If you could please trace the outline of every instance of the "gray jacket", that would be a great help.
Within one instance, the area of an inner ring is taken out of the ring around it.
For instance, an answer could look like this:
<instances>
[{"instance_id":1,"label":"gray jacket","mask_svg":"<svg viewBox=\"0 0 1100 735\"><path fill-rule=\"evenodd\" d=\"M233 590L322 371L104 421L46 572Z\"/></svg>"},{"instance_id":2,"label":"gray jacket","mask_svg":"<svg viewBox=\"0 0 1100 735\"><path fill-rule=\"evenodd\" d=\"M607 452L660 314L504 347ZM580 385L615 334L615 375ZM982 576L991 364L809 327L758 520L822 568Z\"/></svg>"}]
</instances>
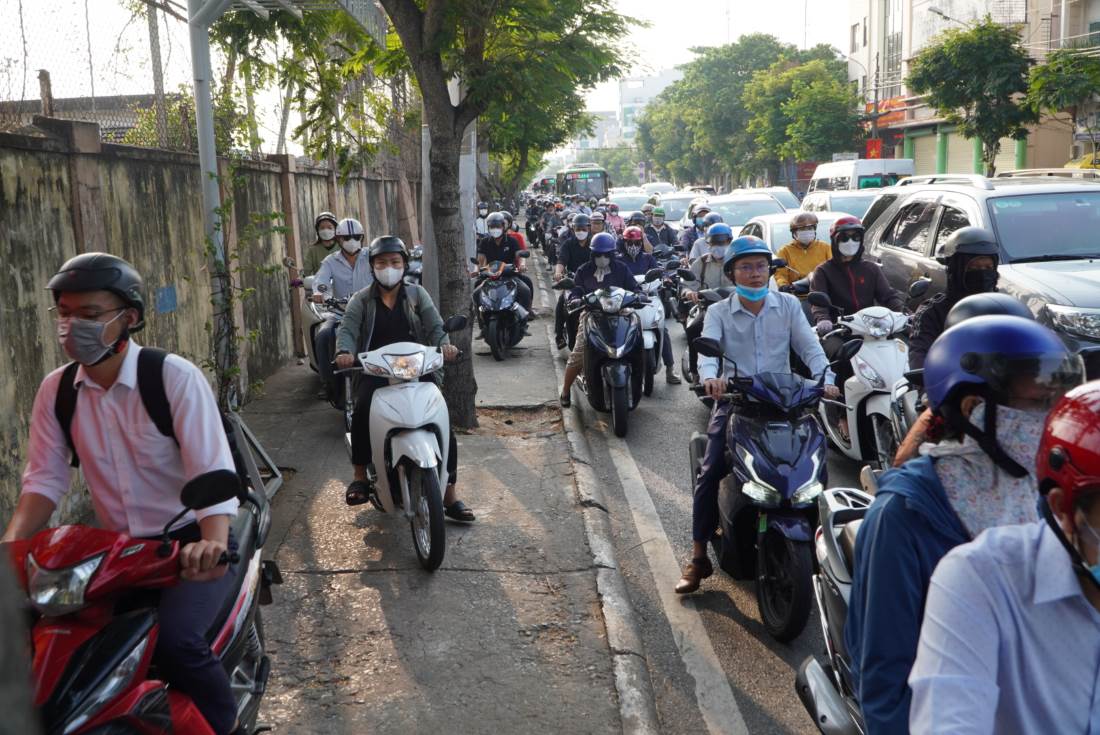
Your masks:
<instances>
[{"instance_id":1,"label":"gray jacket","mask_svg":"<svg viewBox=\"0 0 1100 735\"><path fill-rule=\"evenodd\" d=\"M377 309L376 305L377 283L373 283L368 287L356 292L349 301L336 335L336 353L345 352L355 355L367 349L372 336ZM402 285L406 297L401 302L416 341L424 345L439 346L449 343L449 337L443 329L443 321L429 294L422 286L407 284ZM432 374L442 376L442 370Z\"/></svg>"}]
</instances>

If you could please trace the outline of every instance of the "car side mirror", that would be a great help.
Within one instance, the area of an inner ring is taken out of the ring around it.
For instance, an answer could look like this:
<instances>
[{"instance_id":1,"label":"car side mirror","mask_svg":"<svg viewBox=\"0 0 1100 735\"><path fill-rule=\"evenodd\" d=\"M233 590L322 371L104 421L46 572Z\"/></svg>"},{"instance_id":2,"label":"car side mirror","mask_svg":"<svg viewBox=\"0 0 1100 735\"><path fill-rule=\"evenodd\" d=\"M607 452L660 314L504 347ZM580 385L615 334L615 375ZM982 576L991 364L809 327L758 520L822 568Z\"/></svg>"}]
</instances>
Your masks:
<instances>
[{"instance_id":1,"label":"car side mirror","mask_svg":"<svg viewBox=\"0 0 1100 735\"><path fill-rule=\"evenodd\" d=\"M720 344L715 339L704 337L699 337L693 340L692 345L699 354L703 356L715 358L721 358L723 353Z\"/></svg>"},{"instance_id":2,"label":"car side mirror","mask_svg":"<svg viewBox=\"0 0 1100 735\"><path fill-rule=\"evenodd\" d=\"M462 314L458 314L451 317L444 322L443 328L446 333L452 333L462 331L467 327L468 319L466 315Z\"/></svg>"},{"instance_id":3,"label":"car side mirror","mask_svg":"<svg viewBox=\"0 0 1100 735\"><path fill-rule=\"evenodd\" d=\"M227 501L236 497L240 494L240 480L234 471L222 469L209 472L199 475L187 483L182 489L180 495L181 502L189 511L208 507Z\"/></svg>"},{"instance_id":4,"label":"car side mirror","mask_svg":"<svg viewBox=\"0 0 1100 735\"><path fill-rule=\"evenodd\" d=\"M930 288L932 283L930 279L926 278L920 278L909 285L908 294L911 299L918 299L923 298Z\"/></svg>"},{"instance_id":5,"label":"car side mirror","mask_svg":"<svg viewBox=\"0 0 1100 735\"><path fill-rule=\"evenodd\" d=\"M663 270L659 268L653 268L648 271L645 275L645 282L648 283L656 281L662 278L664 274Z\"/></svg>"},{"instance_id":6,"label":"car side mirror","mask_svg":"<svg viewBox=\"0 0 1100 735\"><path fill-rule=\"evenodd\" d=\"M694 282L698 280L695 274L690 270L681 268L676 271L681 281L688 282Z\"/></svg>"},{"instance_id":7,"label":"car side mirror","mask_svg":"<svg viewBox=\"0 0 1100 735\"><path fill-rule=\"evenodd\" d=\"M522 250L517 253L517 256L524 259L529 258L532 254L528 251L526 250Z\"/></svg>"},{"instance_id":8,"label":"car side mirror","mask_svg":"<svg viewBox=\"0 0 1100 735\"><path fill-rule=\"evenodd\" d=\"M823 292L812 292L808 294L808 299L811 305L821 308L832 309L833 307L831 300L827 294Z\"/></svg>"}]
</instances>

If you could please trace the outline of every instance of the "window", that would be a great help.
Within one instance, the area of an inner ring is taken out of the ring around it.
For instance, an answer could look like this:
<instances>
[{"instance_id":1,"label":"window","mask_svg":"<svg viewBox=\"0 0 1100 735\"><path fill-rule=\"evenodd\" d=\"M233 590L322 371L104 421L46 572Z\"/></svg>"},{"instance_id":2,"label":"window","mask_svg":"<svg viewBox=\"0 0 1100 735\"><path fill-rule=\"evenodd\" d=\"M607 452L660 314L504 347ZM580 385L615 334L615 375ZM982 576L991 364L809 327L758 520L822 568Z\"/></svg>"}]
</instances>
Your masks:
<instances>
[{"instance_id":1,"label":"window","mask_svg":"<svg viewBox=\"0 0 1100 735\"><path fill-rule=\"evenodd\" d=\"M953 207L944 207L936 236L933 253L937 252L946 242L949 236L957 230L970 225L967 215L962 211Z\"/></svg>"},{"instance_id":2,"label":"window","mask_svg":"<svg viewBox=\"0 0 1100 735\"><path fill-rule=\"evenodd\" d=\"M1079 191L997 197L989 199L989 206L995 231L1009 261L1048 256L1074 257L1084 259L1100 258L1100 248L1097 244L1095 235L1100 229L1100 193ZM1052 237L1051 223L1057 223L1057 236Z\"/></svg>"},{"instance_id":3,"label":"window","mask_svg":"<svg viewBox=\"0 0 1100 735\"><path fill-rule=\"evenodd\" d=\"M751 236L760 237L762 233L760 226L756 224L748 224L741 229L739 236Z\"/></svg>"},{"instance_id":4,"label":"window","mask_svg":"<svg viewBox=\"0 0 1100 735\"><path fill-rule=\"evenodd\" d=\"M859 48L858 42L860 34L860 24L856 23L851 26L850 33L850 52L852 53L856 52Z\"/></svg>"},{"instance_id":5,"label":"window","mask_svg":"<svg viewBox=\"0 0 1100 735\"><path fill-rule=\"evenodd\" d=\"M1090 22L1088 29L1089 34L1088 39L1088 46L1096 46L1100 45L1100 22Z\"/></svg>"},{"instance_id":6,"label":"window","mask_svg":"<svg viewBox=\"0 0 1100 735\"><path fill-rule=\"evenodd\" d=\"M905 206L901 210L897 218L884 237L884 243L894 247L906 249L920 253L924 253L929 238L931 225L937 206L934 201L920 201Z\"/></svg>"},{"instance_id":7,"label":"window","mask_svg":"<svg viewBox=\"0 0 1100 735\"><path fill-rule=\"evenodd\" d=\"M873 200L872 204L862 218L865 228L870 228L878 218L897 198L897 194L882 194Z\"/></svg>"},{"instance_id":8,"label":"window","mask_svg":"<svg viewBox=\"0 0 1100 735\"><path fill-rule=\"evenodd\" d=\"M880 84L884 84L883 97L889 98L901 95L902 59L902 0L885 0L883 21L885 32L885 49L882 72L884 79L880 78Z\"/></svg>"},{"instance_id":9,"label":"window","mask_svg":"<svg viewBox=\"0 0 1100 735\"><path fill-rule=\"evenodd\" d=\"M832 178L830 189L834 190L847 190L850 185L850 176L840 176Z\"/></svg>"},{"instance_id":10,"label":"window","mask_svg":"<svg viewBox=\"0 0 1100 735\"><path fill-rule=\"evenodd\" d=\"M864 17L862 25L862 46L866 47L868 43L868 34L867 19L868 18Z\"/></svg>"}]
</instances>

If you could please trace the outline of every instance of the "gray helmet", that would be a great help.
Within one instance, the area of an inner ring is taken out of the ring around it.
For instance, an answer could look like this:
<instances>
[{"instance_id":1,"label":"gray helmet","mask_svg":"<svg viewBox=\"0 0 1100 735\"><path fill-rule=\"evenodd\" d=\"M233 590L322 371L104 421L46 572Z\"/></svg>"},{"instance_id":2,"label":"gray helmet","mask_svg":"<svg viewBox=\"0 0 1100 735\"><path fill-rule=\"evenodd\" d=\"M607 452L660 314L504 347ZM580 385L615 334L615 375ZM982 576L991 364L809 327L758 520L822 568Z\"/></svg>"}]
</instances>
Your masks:
<instances>
[{"instance_id":1,"label":"gray helmet","mask_svg":"<svg viewBox=\"0 0 1100 735\"><path fill-rule=\"evenodd\" d=\"M315 230L319 228L320 223L325 220L330 220L335 228L339 221L333 213L324 210L315 217Z\"/></svg>"},{"instance_id":2,"label":"gray helmet","mask_svg":"<svg viewBox=\"0 0 1100 735\"><path fill-rule=\"evenodd\" d=\"M487 228L491 228L498 227L505 230L507 226L507 219L502 212L497 211L491 213L486 217L485 224Z\"/></svg>"},{"instance_id":3,"label":"gray helmet","mask_svg":"<svg viewBox=\"0 0 1100 735\"><path fill-rule=\"evenodd\" d=\"M591 224L591 220L588 215L581 213L577 213L573 218L571 225L574 228L589 228Z\"/></svg>"},{"instance_id":4,"label":"gray helmet","mask_svg":"<svg viewBox=\"0 0 1100 735\"><path fill-rule=\"evenodd\" d=\"M128 330L132 332L139 331L145 324L144 282L141 276L129 262L117 256L105 253L93 252L76 256L66 261L48 283L46 288L52 291L56 303L61 293L106 290L116 295L129 307L138 310L138 322Z\"/></svg>"},{"instance_id":5,"label":"gray helmet","mask_svg":"<svg viewBox=\"0 0 1100 735\"><path fill-rule=\"evenodd\" d=\"M1034 320L1034 315L1028 307L1018 299L1008 294L996 292L985 292L971 295L961 299L950 309L946 317L944 325L945 330L954 326L972 317L996 315L1007 316L1016 316Z\"/></svg>"},{"instance_id":6,"label":"gray helmet","mask_svg":"<svg viewBox=\"0 0 1100 735\"><path fill-rule=\"evenodd\" d=\"M967 226L959 229L952 233L942 245L937 248L935 258L941 263L946 264L949 259L956 255L981 256L997 256L999 252L996 237L991 230L975 226Z\"/></svg>"},{"instance_id":7,"label":"gray helmet","mask_svg":"<svg viewBox=\"0 0 1100 735\"><path fill-rule=\"evenodd\" d=\"M399 237L391 235L376 237L370 244L368 251L368 261L372 262L375 257L382 254L393 253L400 253L407 264L409 257L407 249L403 241Z\"/></svg>"}]
</instances>

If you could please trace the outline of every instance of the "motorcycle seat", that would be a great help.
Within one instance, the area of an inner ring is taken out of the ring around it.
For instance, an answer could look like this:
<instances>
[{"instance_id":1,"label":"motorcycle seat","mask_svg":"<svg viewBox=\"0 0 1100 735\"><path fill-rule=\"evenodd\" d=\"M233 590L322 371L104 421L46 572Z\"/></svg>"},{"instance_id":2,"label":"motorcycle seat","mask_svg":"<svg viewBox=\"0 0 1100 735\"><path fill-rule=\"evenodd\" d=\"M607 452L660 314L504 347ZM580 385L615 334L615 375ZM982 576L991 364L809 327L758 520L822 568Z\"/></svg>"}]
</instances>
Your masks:
<instances>
[{"instance_id":1,"label":"motorcycle seat","mask_svg":"<svg viewBox=\"0 0 1100 735\"><path fill-rule=\"evenodd\" d=\"M231 567L227 574L232 575L233 580L222 603L221 608L206 633L207 641L212 644L228 618L232 613L243 583L247 574L248 563L255 551L257 523L256 512L252 505L245 503L240 506L236 518L231 525L231 534L236 543L240 561Z\"/></svg>"},{"instance_id":2,"label":"motorcycle seat","mask_svg":"<svg viewBox=\"0 0 1100 735\"><path fill-rule=\"evenodd\" d=\"M842 527L839 538L839 545L842 552L847 569L851 572L854 568L854 560L856 540L859 528L863 522L863 519L857 519L847 523Z\"/></svg>"}]
</instances>

